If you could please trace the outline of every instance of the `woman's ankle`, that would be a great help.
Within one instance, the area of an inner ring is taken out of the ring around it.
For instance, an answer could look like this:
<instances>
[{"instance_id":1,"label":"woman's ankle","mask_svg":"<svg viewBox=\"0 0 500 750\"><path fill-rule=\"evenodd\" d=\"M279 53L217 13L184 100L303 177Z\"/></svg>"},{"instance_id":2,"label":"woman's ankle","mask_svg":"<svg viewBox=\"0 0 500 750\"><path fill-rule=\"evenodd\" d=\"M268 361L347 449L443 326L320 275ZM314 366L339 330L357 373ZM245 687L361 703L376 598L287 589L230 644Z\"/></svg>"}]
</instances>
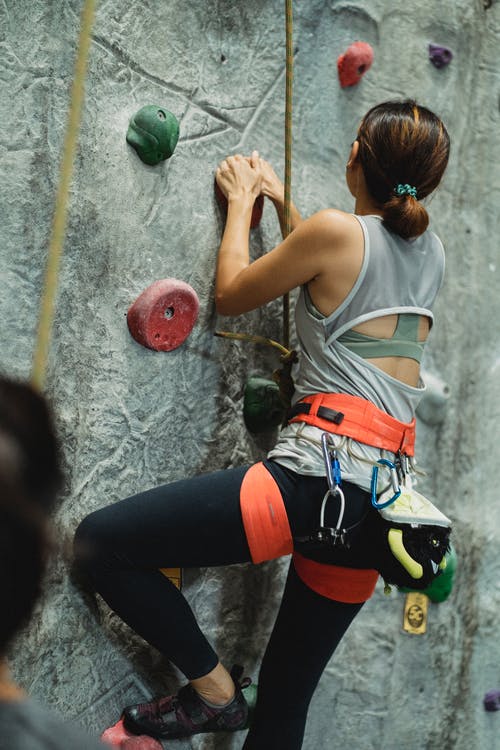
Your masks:
<instances>
[{"instance_id":1,"label":"woman's ankle","mask_svg":"<svg viewBox=\"0 0 500 750\"><path fill-rule=\"evenodd\" d=\"M229 704L233 699L235 695L235 685L231 676L224 666L219 662L213 670L203 677L191 680L191 684L200 697L211 706L219 706L223 707Z\"/></svg>"}]
</instances>

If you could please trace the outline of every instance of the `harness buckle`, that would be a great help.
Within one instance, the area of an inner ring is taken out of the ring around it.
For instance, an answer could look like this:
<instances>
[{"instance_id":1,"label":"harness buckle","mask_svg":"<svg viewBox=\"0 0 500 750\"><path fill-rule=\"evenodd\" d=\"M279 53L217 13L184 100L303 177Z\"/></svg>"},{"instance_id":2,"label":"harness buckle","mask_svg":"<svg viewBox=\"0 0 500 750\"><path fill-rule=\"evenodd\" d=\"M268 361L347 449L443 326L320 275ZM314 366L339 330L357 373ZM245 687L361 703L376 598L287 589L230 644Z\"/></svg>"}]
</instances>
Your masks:
<instances>
[{"instance_id":1,"label":"harness buckle","mask_svg":"<svg viewBox=\"0 0 500 750\"><path fill-rule=\"evenodd\" d=\"M345 530L329 527L320 526L309 538L310 541L317 542L335 547L336 545L346 546L346 537Z\"/></svg>"}]
</instances>

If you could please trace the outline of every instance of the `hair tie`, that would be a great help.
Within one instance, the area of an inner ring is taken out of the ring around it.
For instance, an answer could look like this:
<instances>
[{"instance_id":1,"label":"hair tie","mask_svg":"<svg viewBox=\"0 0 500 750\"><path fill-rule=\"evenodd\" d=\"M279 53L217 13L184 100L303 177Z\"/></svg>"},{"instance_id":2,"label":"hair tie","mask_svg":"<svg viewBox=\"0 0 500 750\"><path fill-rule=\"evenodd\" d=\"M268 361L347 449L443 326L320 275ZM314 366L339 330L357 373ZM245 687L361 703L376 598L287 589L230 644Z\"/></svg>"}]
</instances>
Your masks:
<instances>
[{"instance_id":1,"label":"hair tie","mask_svg":"<svg viewBox=\"0 0 500 750\"><path fill-rule=\"evenodd\" d=\"M416 187L414 187L408 184L398 184L395 189L395 193L401 196L406 194L411 196L417 200L417 191Z\"/></svg>"}]
</instances>

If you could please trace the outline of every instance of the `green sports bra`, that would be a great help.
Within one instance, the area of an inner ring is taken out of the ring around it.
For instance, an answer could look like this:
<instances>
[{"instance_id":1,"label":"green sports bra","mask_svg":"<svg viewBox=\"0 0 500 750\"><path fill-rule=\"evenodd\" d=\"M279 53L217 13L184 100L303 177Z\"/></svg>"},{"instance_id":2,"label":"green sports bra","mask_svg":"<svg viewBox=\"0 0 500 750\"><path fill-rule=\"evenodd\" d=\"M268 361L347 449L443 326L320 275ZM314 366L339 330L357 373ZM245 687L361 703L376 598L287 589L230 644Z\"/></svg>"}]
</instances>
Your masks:
<instances>
[{"instance_id":1,"label":"green sports bra","mask_svg":"<svg viewBox=\"0 0 500 750\"><path fill-rule=\"evenodd\" d=\"M425 341L418 341L419 315L414 313L404 313L398 315L398 322L392 338L377 338L351 330L345 332L337 339L343 346L364 359L373 358L380 358L392 356L411 358L420 363L423 356Z\"/></svg>"}]
</instances>

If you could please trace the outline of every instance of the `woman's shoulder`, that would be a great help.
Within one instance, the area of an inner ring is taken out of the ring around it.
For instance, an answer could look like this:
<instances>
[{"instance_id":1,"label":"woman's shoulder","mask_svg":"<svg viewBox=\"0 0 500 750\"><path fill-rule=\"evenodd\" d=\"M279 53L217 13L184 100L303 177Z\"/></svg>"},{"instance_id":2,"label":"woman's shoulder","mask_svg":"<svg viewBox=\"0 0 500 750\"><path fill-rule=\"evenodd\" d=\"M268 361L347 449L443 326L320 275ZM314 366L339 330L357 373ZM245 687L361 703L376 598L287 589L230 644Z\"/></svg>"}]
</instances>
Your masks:
<instances>
[{"instance_id":1,"label":"woman's shoulder","mask_svg":"<svg viewBox=\"0 0 500 750\"><path fill-rule=\"evenodd\" d=\"M324 208L311 215L310 219L333 228L344 229L359 225L355 215L335 208Z\"/></svg>"},{"instance_id":2,"label":"woman's shoulder","mask_svg":"<svg viewBox=\"0 0 500 750\"><path fill-rule=\"evenodd\" d=\"M320 210L313 214L302 223L304 230L321 236L326 239L329 243L343 243L359 236L362 231L360 224L354 214L345 212L334 208L326 208Z\"/></svg>"}]
</instances>

